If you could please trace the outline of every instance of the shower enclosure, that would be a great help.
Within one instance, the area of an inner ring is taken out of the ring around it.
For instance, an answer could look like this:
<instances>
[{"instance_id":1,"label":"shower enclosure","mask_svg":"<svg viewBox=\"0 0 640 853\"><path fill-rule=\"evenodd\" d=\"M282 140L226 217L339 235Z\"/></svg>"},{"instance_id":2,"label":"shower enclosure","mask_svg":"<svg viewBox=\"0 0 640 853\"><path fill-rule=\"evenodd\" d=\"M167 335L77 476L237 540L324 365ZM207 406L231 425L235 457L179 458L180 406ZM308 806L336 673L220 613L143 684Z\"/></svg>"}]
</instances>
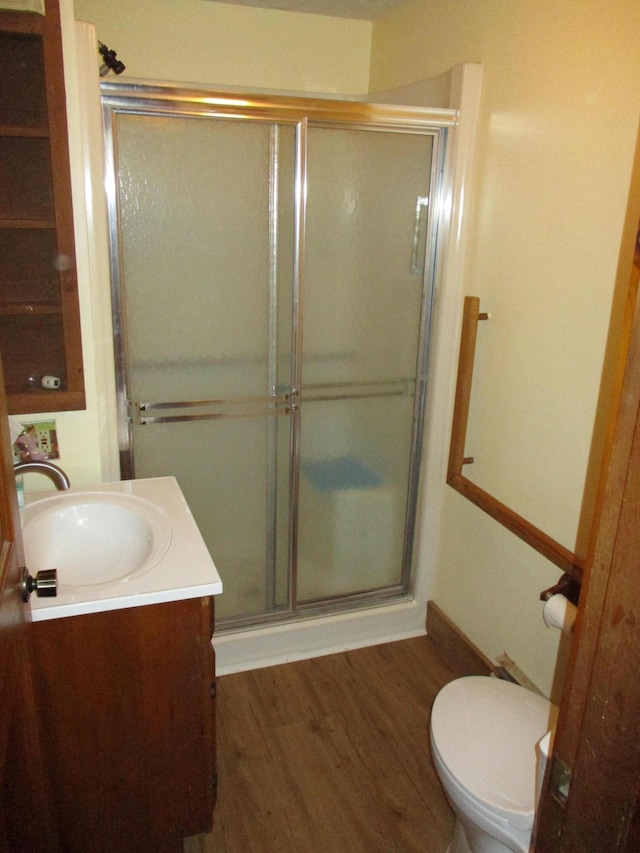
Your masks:
<instances>
[{"instance_id":1,"label":"shower enclosure","mask_svg":"<svg viewBox=\"0 0 640 853\"><path fill-rule=\"evenodd\" d=\"M410 596L430 321L447 119L438 112L348 102L255 97L110 83L103 84L122 477L176 475L224 582L224 593L217 604L217 630L377 604Z\"/></svg>"}]
</instances>

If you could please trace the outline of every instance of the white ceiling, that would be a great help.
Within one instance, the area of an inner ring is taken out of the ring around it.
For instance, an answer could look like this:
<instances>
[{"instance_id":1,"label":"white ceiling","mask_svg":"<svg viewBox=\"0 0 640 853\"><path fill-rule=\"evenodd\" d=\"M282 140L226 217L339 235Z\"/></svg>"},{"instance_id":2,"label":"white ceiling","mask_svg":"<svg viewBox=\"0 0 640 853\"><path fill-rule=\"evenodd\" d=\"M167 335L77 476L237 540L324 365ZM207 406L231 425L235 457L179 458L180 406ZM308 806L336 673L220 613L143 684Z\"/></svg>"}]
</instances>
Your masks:
<instances>
[{"instance_id":1,"label":"white ceiling","mask_svg":"<svg viewBox=\"0 0 640 853\"><path fill-rule=\"evenodd\" d=\"M401 5L407 0L216 0L216 2L224 2L233 4L258 7L328 16L367 20L373 20L387 9Z\"/></svg>"}]
</instances>

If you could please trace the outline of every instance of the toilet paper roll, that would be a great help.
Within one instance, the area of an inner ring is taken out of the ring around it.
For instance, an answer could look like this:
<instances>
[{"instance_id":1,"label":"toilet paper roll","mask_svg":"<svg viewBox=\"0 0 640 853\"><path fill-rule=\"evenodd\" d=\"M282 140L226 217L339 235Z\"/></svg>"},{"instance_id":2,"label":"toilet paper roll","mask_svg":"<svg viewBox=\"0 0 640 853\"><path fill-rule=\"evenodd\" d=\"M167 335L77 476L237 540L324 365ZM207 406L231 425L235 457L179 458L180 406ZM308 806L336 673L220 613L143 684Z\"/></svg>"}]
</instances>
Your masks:
<instances>
[{"instance_id":1,"label":"toilet paper roll","mask_svg":"<svg viewBox=\"0 0 640 853\"><path fill-rule=\"evenodd\" d=\"M553 627L558 628L565 634L570 635L573 631L575 621L577 614L577 608L563 594L555 594L546 601L543 608L543 618L547 627Z\"/></svg>"}]
</instances>

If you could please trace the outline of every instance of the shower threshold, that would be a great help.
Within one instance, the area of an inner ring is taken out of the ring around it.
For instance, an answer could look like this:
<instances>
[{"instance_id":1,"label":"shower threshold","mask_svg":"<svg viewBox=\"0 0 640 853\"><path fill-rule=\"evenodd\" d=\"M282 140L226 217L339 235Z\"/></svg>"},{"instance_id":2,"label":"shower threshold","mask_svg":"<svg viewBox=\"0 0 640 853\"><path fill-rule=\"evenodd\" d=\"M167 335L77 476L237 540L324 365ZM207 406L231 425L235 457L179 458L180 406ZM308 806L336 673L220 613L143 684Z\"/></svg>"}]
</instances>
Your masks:
<instances>
[{"instance_id":1,"label":"shower threshold","mask_svg":"<svg viewBox=\"0 0 640 853\"><path fill-rule=\"evenodd\" d=\"M418 636L425 635L426 607L411 598L352 610L320 614L308 614L273 623L218 630L214 633L213 644L216 654L216 672L220 675L260 668Z\"/></svg>"}]
</instances>

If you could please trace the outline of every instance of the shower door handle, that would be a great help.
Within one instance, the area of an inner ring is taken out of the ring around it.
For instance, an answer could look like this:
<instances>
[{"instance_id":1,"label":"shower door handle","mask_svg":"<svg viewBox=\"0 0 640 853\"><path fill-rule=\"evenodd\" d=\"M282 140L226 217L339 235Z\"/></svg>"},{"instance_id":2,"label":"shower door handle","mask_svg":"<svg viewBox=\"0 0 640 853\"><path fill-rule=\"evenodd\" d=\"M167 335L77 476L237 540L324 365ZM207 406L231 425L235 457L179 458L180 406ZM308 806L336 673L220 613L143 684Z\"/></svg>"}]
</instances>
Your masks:
<instances>
[{"instance_id":1,"label":"shower door handle","mask_svg":"<svg viewBox=\"0 0 640 853\"><path fill-rule=\"evenodd\" d=\"M169 423L230 418L263 417L269 415L289 415L296 407L289 393L269 396L227 399L160 402L150 402L126 401L127 422L133 426L143 426L149 424Z\"/></svg>"},{"instance_id":2,"label":"shower door handle","mask_svg":"<svg viewBox=\"0 0 640 853\"><path fill-rule=\"evenodd\" d=\"M422 218L422 211L428 209L429 200L429 196L418 196L416 202L414 225L412 245L411 261L410 268L411 274L422 274L424 271L424 265L418 261L420 240L419 237Z\"/></svg>"}]
</instances>

